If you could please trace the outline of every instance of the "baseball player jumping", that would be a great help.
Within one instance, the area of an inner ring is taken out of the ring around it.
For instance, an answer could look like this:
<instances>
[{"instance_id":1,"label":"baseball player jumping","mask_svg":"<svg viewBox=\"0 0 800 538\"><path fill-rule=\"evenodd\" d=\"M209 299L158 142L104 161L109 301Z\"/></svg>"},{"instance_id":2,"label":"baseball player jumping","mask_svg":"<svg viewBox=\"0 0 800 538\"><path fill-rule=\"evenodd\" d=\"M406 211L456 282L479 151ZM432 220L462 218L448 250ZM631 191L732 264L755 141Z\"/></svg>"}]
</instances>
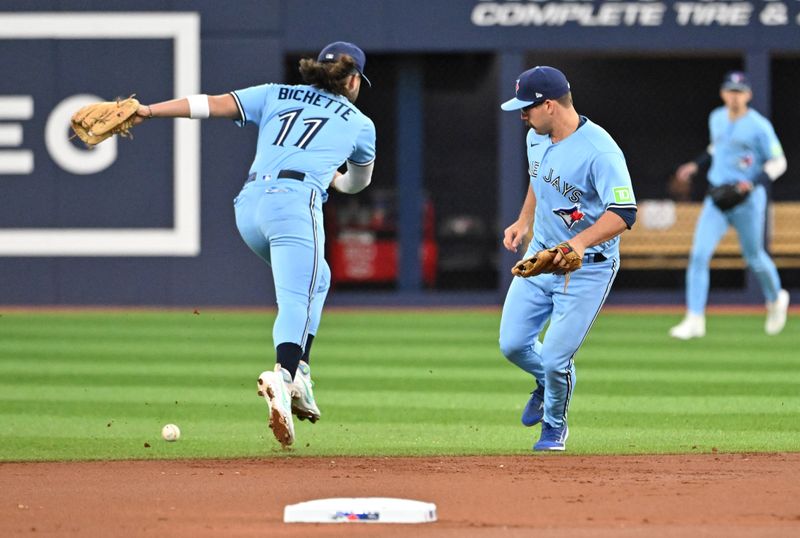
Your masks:
<instances>
[{"instance_id":1,"label":"baseball player jumping","mask_svg":"<svg viewBox=\"0 0 800 538\"><path fill-rule=\"evenodd\" d=\"M568 437L567 412L575 384L574 358L605 301L619 268L619 235L635 223L636 205L630 177L622 151L607 132L574 109L570 87L563 73L553 67L539 66L522 73L516 81L516 97L502 104L503 111L520 111L521 119L529 129L526 144L530 183L518 220L505 229L503 245L514 253L533 225L533 236L525 258L543 257L547 248L558 246L551 267L541 274L525 277L520 264L514 268L515 277L511 284L503 307L499 343L505 357L535 378L537 385L523 411L522 422L526 427L542 422L541 436L532 448L537 451L564 451ZM577 258L579 268L573 273L562 274L576 267L568 261L572 257ZM549 319L549 327L542 342L539 337Z\"/></svg>"},{"instance_id":2,"label":"baseball player jumping","mask_svg":"<svg viewBox=\"0 0 800 538\"><path fill-rule=\"evenodd\" d=\"M326 200L329 186L343 193L358 193L370 184L374 164L376 134L373 122L354 106L363 81L370 84L364 73L365 53L353 43L334 42L322 49L316 60L308 58L300 60L299 70L305 85L264 84L219 95L197 95L139 107L134 124L156 117L223 118L233 119L241 126L252 124L259 128L256 154L242 189L234 201L237 228L246 245L271 266L278 306L278 315L273 327L273 341L276 351L276 368L263 372L258 379L258 393L265 397L269 409L269 425L278 441L285 446L293 444L295 435L292 414L315 423L321 416L313 394L309 363L312 343L319 327L324 302L330 286L330 270L324 258L324 237L322 205ZM341 174L337 170L346 160L348 172Z\"/></svg>"},{"instance_id":3,"label":"baseball player jumping","mask_svg":"<svg viewBox=\"0 0 800 538\"><path fill-rule=\"evenodd\" d=\"M724 105L712 111L709 117L710 143L706 152L695 160L681 165L676 172L676 180L688 183L702 165L712 162L708 173L708 183L719 191L728 186L735 196L732 201L724 202L712 196L706 196L695 230L693 244L686 273L686 290L687 312L684 319L670 330L671 337L684 340L705 336L705 311L709 287L709 265L716 247L730 225L736 229L744 258L759 284L766 299L767 315L764 328L767 335L777 335L785 326L790 295L782 288L777 268L764 248L764 231L767 197L765 186L782 175L788 167L782 147L769 120L748 106L752 96L749 82L743 72L730 72L725 77L719 93Z\"/></svg>"}]
</instances>

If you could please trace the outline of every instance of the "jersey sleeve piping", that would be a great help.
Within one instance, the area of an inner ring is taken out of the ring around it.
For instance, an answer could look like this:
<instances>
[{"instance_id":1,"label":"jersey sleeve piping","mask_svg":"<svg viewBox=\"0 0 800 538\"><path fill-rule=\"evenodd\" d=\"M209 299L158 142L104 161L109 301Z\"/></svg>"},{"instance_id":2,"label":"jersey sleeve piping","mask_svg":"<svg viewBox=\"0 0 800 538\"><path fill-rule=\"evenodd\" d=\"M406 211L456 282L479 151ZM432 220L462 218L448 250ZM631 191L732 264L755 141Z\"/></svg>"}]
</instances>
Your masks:
<instances>
[{"instance_id":1,"label":"jersey sleeve piping","mask_svg":"<svg viewBox=\"0 0 800 538\"><path fill-rule=\"evenodd\" d=\"M235 91L231 91L230 93L233 97L237 106L241 119L235 122L242 128L247 122L247 118L238 96Z\"/></svg>"},{"instance_id":2,"label":"jersey sleeve piping","mask_svg":"<svg viewBox=\"0 0 800 538\"><path fill-rule=\"evenodd\" d=\"M347 159L348 163L350 163L356 166L365 167L370 165L375 162L374 158L366 162L362 163Z\"/></svg>"},{"instance_id":3,"label":"jersey sleeve piping","mask_svg":"<svg viewBox=\"0 0 800 538\"><path fill-rule=\"evenodd\" d=\"M628 210L633 209L631 210L637 211L638 209L636 203L627 205L623 204L618 204L614 203L616 204L610 204L605 208L608 209L624 209Z\"/></svg>"}]
</instances>

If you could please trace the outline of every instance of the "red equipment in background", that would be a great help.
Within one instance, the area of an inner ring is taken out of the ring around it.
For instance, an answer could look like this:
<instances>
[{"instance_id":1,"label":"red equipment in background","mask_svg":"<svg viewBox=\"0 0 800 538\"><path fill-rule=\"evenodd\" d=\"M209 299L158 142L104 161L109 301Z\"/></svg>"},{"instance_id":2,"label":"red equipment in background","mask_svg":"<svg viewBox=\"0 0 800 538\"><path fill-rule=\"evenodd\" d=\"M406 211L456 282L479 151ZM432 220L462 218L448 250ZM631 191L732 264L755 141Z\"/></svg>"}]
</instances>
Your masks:
<instances>
[{"instance_id":1,"label":"red equipment in background","mask_svg":"<svg viewBox=\"0 0 800 538\"><path fill-rule=\"evenodd\" d=\"M347 200L337 199L335 204L329 204L329 213L326 217L330 264L333 284L394 284L398 279L399 259L395 203L394 192L375 190L370 199L365 200L354 198ZM433 286L436 279L438 248L435 238L435 218L433 205L427 197L423 203L422 242L420 249L423 283L428 286Z\"/></svg>"}]
</instances>

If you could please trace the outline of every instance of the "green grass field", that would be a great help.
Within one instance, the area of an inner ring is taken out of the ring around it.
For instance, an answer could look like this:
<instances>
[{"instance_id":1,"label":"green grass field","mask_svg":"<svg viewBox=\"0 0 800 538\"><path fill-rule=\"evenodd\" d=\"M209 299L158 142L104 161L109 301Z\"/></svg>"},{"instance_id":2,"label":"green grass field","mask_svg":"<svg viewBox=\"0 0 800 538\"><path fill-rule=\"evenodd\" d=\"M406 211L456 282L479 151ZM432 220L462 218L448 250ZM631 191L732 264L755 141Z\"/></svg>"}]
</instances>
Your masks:
<instances>
[{"instance_id":1,"label":"green grass field","mask_svg":"<svg viewBox=\"0 0 800 538\"><path fill-rule=\"evenodd\" d=\"M0 460L56 460L278 456L528 454L540 428L526 429L518 421L533 381L502 357L496 345L500 311L376 311L327 311L311 361L322 418L318 423L296 422L297 442L291 451L282 451L266 426L266 403L256 395L256 376L274 364L271 342L272 313L166 312L40 313L0 312ZM795 318L777 338L764 336L762 315L711 315L706 339L685 342L671 340L666 333L679 315L602 313L577 358L577 384L570 412L569 454L682 453L800 450L800 366ZM182 427L182 440L170 444L160 439L160 426L172 422Z\"/></svg>"}]
</instances>

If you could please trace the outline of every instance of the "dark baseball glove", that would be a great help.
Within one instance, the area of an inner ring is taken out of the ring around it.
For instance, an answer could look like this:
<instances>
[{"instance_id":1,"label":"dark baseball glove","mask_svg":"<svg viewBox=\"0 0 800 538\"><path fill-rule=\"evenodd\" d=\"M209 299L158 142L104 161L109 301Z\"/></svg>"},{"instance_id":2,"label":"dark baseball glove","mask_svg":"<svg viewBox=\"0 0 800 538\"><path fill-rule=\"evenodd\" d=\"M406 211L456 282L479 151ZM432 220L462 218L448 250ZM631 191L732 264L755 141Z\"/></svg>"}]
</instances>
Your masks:
<instances>
[{"instance_id":1,"label":"dark baseball glove","mask_svg":"<svg viewBox=\"0 0 800 538\"><path fill-rule=\"evenodd\" d=\"M125 99L120 99L116 101L95 103L85 106L73 114L71 121L71 125L74 132L88 147L94 146L116 134L125 137L133 137L130 133L140 102L132 97Z\"/></svg>"},{"instance_id":2,"label":"dark baseball glove","mask_svg":"<svg viewBox=\"0 0 800 538\"><path fill-rule=\"evenodd\" d=\"M542 250L538 252L532 257L519 261L512 269L512 274L516 276L525 277L535 276L544 273L567 274L576 270L582 266L582 259L567 242L562 242L554 247ZM559 252L567 262L568 267L564 268L553 262Z\"/></svg>"},{"instance_id":3,"label":"dark baseball glove","mask_svg":"<svg viewBox=\"0 0 800 538\"><path fill-rule=\"evenodd\" d=\"M749 191L741 189L738 183L732 183L710 188L708 193L715 205L720 209L724 211L733 208L745 200L749 194Z\"/></svg>"}]
</instances>

